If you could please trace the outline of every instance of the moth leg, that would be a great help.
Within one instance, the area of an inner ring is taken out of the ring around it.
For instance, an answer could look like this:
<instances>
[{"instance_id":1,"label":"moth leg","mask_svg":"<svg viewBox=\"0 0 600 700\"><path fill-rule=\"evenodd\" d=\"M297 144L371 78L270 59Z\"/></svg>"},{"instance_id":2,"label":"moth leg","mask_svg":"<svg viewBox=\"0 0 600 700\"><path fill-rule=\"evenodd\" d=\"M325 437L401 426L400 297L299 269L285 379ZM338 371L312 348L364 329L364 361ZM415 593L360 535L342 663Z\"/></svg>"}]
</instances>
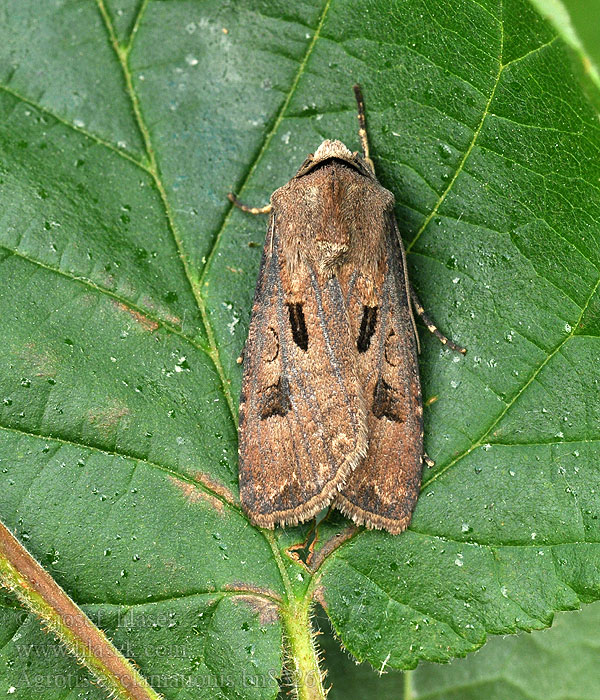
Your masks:
<instances>
[{"instance_id":1,"label":"moth leg","mask_svg":"<svg viewBox=\"0 0 600 700\"><path fill-rule=\"evenodd\" d=\"M426 326L431 333L439 339L442 344L446 345L453 350L462 354L466 354L466 349L451 340L441 333L430 318L429 318L415 293L415 292L411 285L410 292L413 305L418 316L420 316Z\"/></svg>"},{"instance_id":2,"label":"moth leg","mask_svg":"<svg viewBox=\"0 0 600 700\"><path fill-rule=\"evenodd\" d=\"M233 193L228 193L227 197L234 205L243 211L249 213L256 215L259 214L266 214L271 212L272 206L270 203L263 207L251 207L240 202Z\"/></svg>"},{"instance_id":3,"label":"moth leg","mask_svg":"<svg viewBox=\"0 0 600 700\"><path fill-rule=\"evenodd\" d=\"M353 87L357 103L359 127L359 136L363 153L363 157L364 159L370 167L373 173L375 173L373 161L371 159L369 153L369 148L366 125L364 102L360 85L356 84Z\"/></svg>"}]
</instances>

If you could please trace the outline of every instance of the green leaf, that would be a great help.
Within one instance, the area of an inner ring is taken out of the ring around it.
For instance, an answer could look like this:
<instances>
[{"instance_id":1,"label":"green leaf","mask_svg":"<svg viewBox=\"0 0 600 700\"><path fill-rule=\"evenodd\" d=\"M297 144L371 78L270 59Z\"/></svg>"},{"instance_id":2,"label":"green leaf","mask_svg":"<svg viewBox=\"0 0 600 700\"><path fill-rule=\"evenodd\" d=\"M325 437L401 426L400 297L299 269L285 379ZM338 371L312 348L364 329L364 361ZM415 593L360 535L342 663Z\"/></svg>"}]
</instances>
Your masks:
<instances>
[{"instance_id":1,"label":"green leaf","mask_svg":"<svg viewBox=\"0 0 600 700\"><path fill-rule=\"evenodd\" d=\"M483 697L493 700L531 700L592 699L600 695L600 676L597 669L597 632L600 621L600 607L597 603L586 607L581 611L557 616L550 630L504 638L494 638L478 653L445 665L425 663L413 672L403 673L392 671L380 676L367 664L357 665L339 649L337 642L326 631L323 638L326 665L329 671L327 679L333 686L328 698L332 700L353 700L376 697L382 700L418 699L437 700L478 700Z\"/></svg>"},{"instance_id":2,"label":"green leaf","mask_svg":"<svg viewBox=\"0 0 600 700\"><path fill-rule=\"evenodd\" d=\"M0 25L0 460L0 517L78 604L84 608L169 699L181 690L159 680L172 669L190 697L274 698L281 669L282 624L292 648L310 665L309 600L322 600L341 640L355 656L379 667L412 667L421 659L439 661L477 649L489 635L548 626L554 613L600 597L598 504L598 293L600 134L595 114L573 76L567 47L524 0L444 3L324 0L299 3L117 1L80 4L11 1ZM252 528L238 505L235 419L241 373L236 359L245 339L266 223L232 209L225 196L232 189L253 204L263 204L323 138L339 138L358 148L352 85L362 82L376 169L383 184L394 192L412 280L438 326L469 349L464 359L446 351L424 332L420 360L426 408L426 449L434 459L410 531L398 537L350 529L341 517L323 522L308 571L291 548L312 537L309 525L272 534ZM236 674L233 685L200 686L209 674ZM52 664L41 651L28 660L45 674ZM153 652L183 643L186 659ZM138 613L148 624L128 625L122 611ZM20 622L7 624L5 638L24 633ZM242 674L260 674L255 683L238 682ZM6 647L0 653L12 663L18 654Z\"/></svg>"}]
</instances>

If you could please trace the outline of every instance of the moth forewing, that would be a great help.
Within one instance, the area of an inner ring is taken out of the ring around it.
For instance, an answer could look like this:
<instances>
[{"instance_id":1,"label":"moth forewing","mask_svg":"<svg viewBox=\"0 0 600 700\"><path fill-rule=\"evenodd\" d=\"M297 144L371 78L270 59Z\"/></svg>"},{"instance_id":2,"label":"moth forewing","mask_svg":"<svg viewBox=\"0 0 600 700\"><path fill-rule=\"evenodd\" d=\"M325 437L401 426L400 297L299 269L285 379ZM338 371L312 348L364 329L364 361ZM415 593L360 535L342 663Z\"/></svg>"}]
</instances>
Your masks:
<instances>
[{"instance_id":1,"label":"moth forewing","mask_svg":"<svg viewBox=\"0 0 600 700\"><path fill-rule=\"evenodd\" d=\"M360 525L381 529L397 534L407 527L418 496L421 481L423 446L422 402L417 360L417 340L409 299L401 243L397 240L393 213L390 209L380 232L384 251L379 272L374 285L377 293L374 306L368 308L355 287L349 300L349 311L354 323L358 351L357 364L367 405L369 448L366 458L349 478L333 504ZM366 314L377 317L367 344L362 336Z\"/></svg>"}]
</instances>

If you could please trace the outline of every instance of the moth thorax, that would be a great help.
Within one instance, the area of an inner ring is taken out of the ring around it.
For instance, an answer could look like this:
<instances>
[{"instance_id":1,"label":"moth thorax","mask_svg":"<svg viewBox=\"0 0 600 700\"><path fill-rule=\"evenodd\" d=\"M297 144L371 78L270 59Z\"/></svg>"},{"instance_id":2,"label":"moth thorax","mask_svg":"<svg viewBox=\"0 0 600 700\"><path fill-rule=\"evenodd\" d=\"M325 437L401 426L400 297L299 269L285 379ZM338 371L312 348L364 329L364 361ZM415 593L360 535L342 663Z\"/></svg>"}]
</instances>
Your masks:
<instances>
[{"instance_id":1,"label":"moth thorax","mask_svg":"<svg viewBox=\"0 0 600 700\"><path fill-rule=\"evenodd\" d=\"M344 242L337 242L329 240L316 240L313 255L315 256L317 265L322 273L344 263L347 257L348 249L348 244Z\"/></svg>"}]
</instances>

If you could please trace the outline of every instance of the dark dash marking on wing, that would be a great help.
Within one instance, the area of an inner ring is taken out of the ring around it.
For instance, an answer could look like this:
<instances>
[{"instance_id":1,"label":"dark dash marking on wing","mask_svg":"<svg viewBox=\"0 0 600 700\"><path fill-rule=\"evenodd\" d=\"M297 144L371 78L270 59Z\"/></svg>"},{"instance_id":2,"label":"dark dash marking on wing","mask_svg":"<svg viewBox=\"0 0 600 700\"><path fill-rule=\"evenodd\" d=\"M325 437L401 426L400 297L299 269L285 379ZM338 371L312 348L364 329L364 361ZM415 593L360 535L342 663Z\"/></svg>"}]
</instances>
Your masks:
<instances>
[{"instance_id":1,"label":"dark dash marking on wing","mask_svg":"<svg viewBox=\"0 0 600 700\"><path fill-rule=\"evenodd\" d=\"M300 303L292 303L287 304L293 339L297 346L306 351L308 348L308 336L302 304Z\"/></svg>"},{"instance_id":2,"label":"dark dash marking on wing","mask_svg":"<svg viewBox=\"0 0 600 700\"><path fill-rule=\"evenodd\" d=\"M374 334L376 326L378 307L363 306L363 313L359 335L357 342L357 348L360 353L366 352L370 346L371 340Z\"/></svg>"}]
</instances>

